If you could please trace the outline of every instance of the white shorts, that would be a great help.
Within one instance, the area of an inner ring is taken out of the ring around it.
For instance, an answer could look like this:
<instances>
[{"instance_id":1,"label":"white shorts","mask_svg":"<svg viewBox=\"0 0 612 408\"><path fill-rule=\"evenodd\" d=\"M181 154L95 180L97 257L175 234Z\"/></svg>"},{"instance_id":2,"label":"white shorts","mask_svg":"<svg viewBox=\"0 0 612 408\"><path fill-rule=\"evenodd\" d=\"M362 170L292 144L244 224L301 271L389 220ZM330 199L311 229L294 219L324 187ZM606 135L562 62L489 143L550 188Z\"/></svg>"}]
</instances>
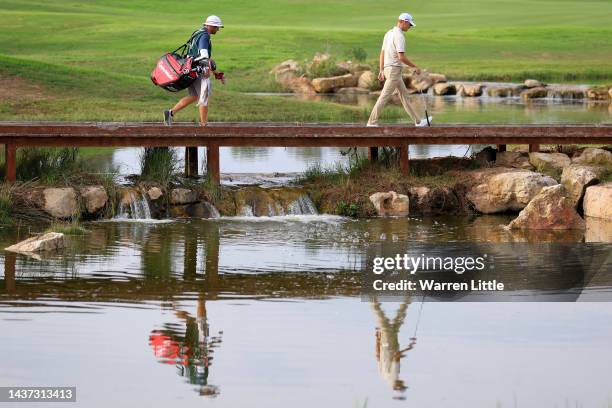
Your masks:
<instances>
[{"instance_id":1,"label":"white shorts","mask_svg":"<svg viewBox=\"0 0 612 408\"><path fill-rule=\"evenodd\" d=\"M197 102L197 106L208 106L208 100L212 90L212 83L209 76L209 78L198 77L188 88L188 92L190 96L194 96L198 97Z\"/></svg>"}]
</instances>

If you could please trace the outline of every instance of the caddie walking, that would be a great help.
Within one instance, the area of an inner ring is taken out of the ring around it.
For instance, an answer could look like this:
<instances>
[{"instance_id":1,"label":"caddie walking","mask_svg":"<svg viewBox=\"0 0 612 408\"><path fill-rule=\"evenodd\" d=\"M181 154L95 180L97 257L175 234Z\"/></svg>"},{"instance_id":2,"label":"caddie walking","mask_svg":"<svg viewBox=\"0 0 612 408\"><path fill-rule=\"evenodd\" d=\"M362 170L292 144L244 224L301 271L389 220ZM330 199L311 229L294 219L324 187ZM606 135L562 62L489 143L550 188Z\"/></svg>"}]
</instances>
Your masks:
<instances>
[{"instance_id":1,"label":"caddie walking","mask_svg":"<svg viewBox=\"0 0 612 408\"><path fill-rule=\"evenodd\" d=\"M379 72L378 79L385 82L380 95L371 113L367 126L372 127L378 126L378 120L385 106L393 94L395 90L399 90L399 95L402 105L406 111L411 117L417 127L428 126L427 118L420 118L410 103L408 90L403 82L402 69L404 64L415 69L415 74L420 75L421 70L405 56L406 44L404 32L415 26L413 18L409 13L402 13L399 17L396 26L387 32L384 37L379 59ZM429 123L433 118L429 116Z\"/></svg>"}]
</instances>

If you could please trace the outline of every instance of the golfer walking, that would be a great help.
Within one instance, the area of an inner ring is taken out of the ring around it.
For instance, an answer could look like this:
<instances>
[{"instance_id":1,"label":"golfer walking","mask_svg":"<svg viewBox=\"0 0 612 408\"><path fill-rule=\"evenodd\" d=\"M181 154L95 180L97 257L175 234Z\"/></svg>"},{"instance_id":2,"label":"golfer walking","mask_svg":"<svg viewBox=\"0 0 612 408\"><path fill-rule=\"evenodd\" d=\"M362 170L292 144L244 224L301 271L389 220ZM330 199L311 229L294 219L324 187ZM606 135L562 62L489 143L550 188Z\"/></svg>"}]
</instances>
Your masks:
<instances>
[{"instance_id":1,"label":"golfer walking","mask_svg":"<svg viewBox=\"0 0 612 408\"><path fill-rule=\"evenodd\" d=\"M220 72L216 72L216 65L212 59L212 49L211 36L216 34L223 26L221 19L217 16L211 15L205 21L201 30L194 35L193 40L193 44L189 44L189 48L194 47L194 62L200 61L208 66L188 88L188 96L183 97L172 109L164 110L164 124L171 125L173 121L174 115L187 106L197 101L197 105L199 109L200 125L204 127L207 123L208 113L208 102L212 89L212 84L210 78L211 70L216 78L225 84L224 74Z\"/></svg>"},{"instance_id":2,"label":"golfer walking","mask_svg":"<svg viewBox=\"0 0 612 408\"><path fill-rule=\"evenodd\" d=\"M395 90L399 90L399 97L404 108L411 117L417 127L427 126L427 118L419 119L419 115L415 111L411 105L409 99L409 94L402 77L402 68L404 64L414 68L418 76L422 71L405 56L405 41L404 32L408 31L411 27L415 26L412 15L406 13L401 13L395 26L385 34L379 59L379 72L378 79L385 82L383 89L371 113L367 126L372 127L378 126L378 120L383 109L393 94ZM433 117L429 117L430 123Z\"/></svg>"}]
</instances>

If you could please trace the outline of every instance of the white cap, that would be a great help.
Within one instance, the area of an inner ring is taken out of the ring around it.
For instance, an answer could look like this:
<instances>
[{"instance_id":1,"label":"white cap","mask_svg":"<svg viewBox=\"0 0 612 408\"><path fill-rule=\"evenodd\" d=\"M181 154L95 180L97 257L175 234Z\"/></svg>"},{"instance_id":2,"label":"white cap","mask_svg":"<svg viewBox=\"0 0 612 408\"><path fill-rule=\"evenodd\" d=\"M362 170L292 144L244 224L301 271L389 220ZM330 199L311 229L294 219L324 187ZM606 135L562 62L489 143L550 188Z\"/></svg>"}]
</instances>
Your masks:
<instances>
[{"instance_id":1,"label":"white cap","mask_svg":"<svg viewBox=\"0 0 612 408\"><path fill-rule=\"evenodd\" d=\"M206 26L214 26L222 28L224 27L219 17L215 15L210 15L206 20L204 24Z\"/></svg>"},{"instance_id":2,"label":"white cap","mask_svg":"<svg viewBox=\"0 0 612 408\"><path fill-rule=\"evenodd\" d=\"M406 21L412 26L416 26L416 25L413 20L413 17L408 13L401 13L398 19L399 20Z\"/></svg>"}]
</instances>

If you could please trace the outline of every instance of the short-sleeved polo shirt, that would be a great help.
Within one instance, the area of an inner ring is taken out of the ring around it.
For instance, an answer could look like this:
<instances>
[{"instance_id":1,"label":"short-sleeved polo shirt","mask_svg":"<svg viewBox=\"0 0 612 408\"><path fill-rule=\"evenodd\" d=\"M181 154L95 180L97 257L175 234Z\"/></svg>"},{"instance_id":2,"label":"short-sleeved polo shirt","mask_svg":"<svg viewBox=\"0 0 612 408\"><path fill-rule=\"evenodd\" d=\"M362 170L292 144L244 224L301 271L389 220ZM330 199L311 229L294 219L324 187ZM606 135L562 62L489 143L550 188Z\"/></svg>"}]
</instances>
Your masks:
<instances>
[{"instance_id":1,"label":"short-sleeved polo shirt","mask_svg":"<svg viewBox=\"0 0 612 408\"><path fill-rule=\"evenodd\" d=\"M385 34L383 41L382 49L384 53L384 67L395 66L401 67L402 63L399 59L397 52L405 52L406 43L403 31L397 26L395 26Z\"/></svg>"}]
</instances>

